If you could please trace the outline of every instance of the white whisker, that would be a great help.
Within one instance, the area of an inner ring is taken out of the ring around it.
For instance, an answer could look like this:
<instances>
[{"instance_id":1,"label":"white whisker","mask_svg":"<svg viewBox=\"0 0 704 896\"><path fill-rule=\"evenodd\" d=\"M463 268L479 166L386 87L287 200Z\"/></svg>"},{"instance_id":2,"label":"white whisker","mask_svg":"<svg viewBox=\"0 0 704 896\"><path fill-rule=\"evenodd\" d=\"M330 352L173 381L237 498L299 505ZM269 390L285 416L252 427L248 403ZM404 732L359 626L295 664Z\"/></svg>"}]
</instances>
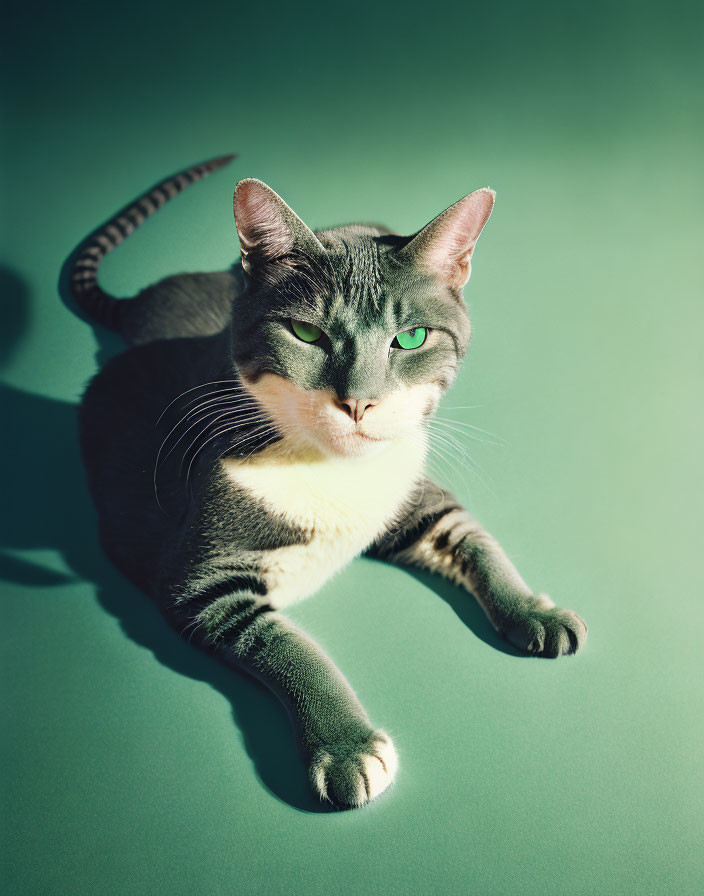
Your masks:
<instances>
[{"instance_id":1,"label":"white whisker","mask_svg":"<svg viewBox=\"0 0 704 896\"><path fill-rule=\"evenodd\" d=\"M198 385L186 390L172 400L166 407L157 420L155 426L158 426L165 413L170 409L173 404L186 394L209 385L214 385L231 382L236 383L234 379L229 379L225 380L215 381Z\"/></svg>"}]
</instances>

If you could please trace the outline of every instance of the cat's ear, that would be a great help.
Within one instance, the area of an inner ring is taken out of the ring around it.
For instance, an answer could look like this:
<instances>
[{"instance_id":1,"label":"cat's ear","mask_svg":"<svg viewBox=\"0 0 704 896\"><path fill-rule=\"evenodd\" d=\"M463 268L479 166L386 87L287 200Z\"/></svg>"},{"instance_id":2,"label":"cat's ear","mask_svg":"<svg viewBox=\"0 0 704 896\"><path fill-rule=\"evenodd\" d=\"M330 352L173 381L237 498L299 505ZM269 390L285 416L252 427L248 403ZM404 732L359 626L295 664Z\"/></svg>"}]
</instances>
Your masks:
<instances>
[{"instance_id":1,"label":"cat's ear","mask_svg":"<svg viewBox=\"0 0 704 896\"><path fill-rule=\"evenodd\" d=\"M469 279L471 272L471 258L479 236L493 209L496 193L488 188L481 188L471 193L449 207L413 237L399 252L400 257L417 265L440 277L453 289L462 289Z\"/></svg>"},{"instance_id":2,"label":"cat's ear","mask_svg":"<svg viewBox=\"0 0 704 896\"><path fill-rule=\"evenodd\" d=\"M234 212L237 231L240 243L243 269L250 275L263 267L283 260L298 251L310 256L324 251L322 245L312 231L268 185L254 178L246 178L237 183L234 196Z\"/></svg>"}]
</instances>

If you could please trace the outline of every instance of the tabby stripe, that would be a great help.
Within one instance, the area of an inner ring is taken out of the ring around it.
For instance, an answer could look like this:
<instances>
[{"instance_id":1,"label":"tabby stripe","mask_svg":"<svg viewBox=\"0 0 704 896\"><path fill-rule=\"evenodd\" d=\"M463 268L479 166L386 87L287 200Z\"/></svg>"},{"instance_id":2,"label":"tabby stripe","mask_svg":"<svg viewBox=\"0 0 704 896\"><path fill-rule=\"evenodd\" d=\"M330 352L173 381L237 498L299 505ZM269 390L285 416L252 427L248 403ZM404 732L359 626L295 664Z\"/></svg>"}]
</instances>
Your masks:
<instances>
[{"instance_id":1,"label":"tabby stripe","mask_svg":"<svg viewBox=\"0 0 704 896\"><path fill-rule=\"evenodd\" d=\"M115 222L117 226L121 229L125 238L130 235L134 231L135 227L134 223L124 216L120 216Z\"/></svg>"},{"instance_id":2,"label":"tabby stripe","mask_svg":"<svg viewBox=\"0 0 704 896\"><path fill-rule=\"evenodd\" d=\"M168 201L168 197L160 191L154 190L148 194L148 199L154 206L157 211L160 208Z\"/></svg>"},{"instance_id":3,"label":"tabby stripe","mask_svg":"<svg viewBox=\"0 0 704 896\"><path fill-rule=\"evenodd\" d=\"M258 604L258 605L244 614L239 616L232 617L226 622L218 626L215 635L218 640L222 642L225 638L235 644L245 632L259 616L267 612L274 612L274 608L269 603Z\"/></svg>"},{"instance_id":4,"label":"tabby stripe","mask_svg":"<svg viewBox=\"0 0 704 896\"><path fill-rule=\"evenodd\" d=\"M442 519L454 511L461 508L457 505L450 505L436 511L425 513L413 523L399 533L390 537L388 544L384 544L379 552L381 556L389 556L397 554L409 549L414 545L431 529Z\"/></svg>"},{"instance_id":5,"label":"tabby stripe","mask_svg":"<svg viewBox=\"0 0 704 896\"><path fill-rule=\"evenodd\" d=\"M464 508L457 508L447 515L443 520L439 521L429 535L433 538L435 550L441 552L449 548L453 549L471 532L476 532L478 527L476 523ZM441 530L436 535L435 530Z\"/></svg>"},{"instance_id":6,"label":"tabby stripe","mask_svg":"<svg viewBox=\"0 0 704 896\"><path fill-rule=\"evenodd\" d=\"M115 248L115 245L110 237L103 231L95 237L95 241L97 244L108 252Z\"/></svg>"},{"instance_id":7,"label":"tabby stripe","mask_svg":"<svg viewBox=\"0 0 704 896\"><path fill-rule=\"evenodd\" d=\"M267 587L262 579L254 575L244 574L229 577L223 580L214 582L199 591L194 595L184 600L188 607L197 607L201 610L223 597L244 592L249 592L264 596L267 592ZM253 604L253 599L245 596L243 600Z\"/></svg>"},{"instance_id":8,"label":"tabby stripe","mask_svg":"<svg viewBox=\"0 0 704 896\"><path fill-rule=\"evenodd\" d=\"M399 562L420 566L433 571L441 570L445 576L458 584L462 584L471 589L477 582L477 578L481 573L478 561L485 546L480 542L486 534L465 509L459 507L451 510L444 516L414 544L394 558Z\"/></svg>"},{"instance_id":9,"label":"tabby stripe","mask_svg":"<svg viewBox=\"0 0 704 896\"><path fill-rule=\"evenodd\" d=\"M95 257L96 261L100 263L107 253L104 247L97 243L93 243L85 253L86 255L90 249L90 257Z\"/></svg>"}]
</instances>

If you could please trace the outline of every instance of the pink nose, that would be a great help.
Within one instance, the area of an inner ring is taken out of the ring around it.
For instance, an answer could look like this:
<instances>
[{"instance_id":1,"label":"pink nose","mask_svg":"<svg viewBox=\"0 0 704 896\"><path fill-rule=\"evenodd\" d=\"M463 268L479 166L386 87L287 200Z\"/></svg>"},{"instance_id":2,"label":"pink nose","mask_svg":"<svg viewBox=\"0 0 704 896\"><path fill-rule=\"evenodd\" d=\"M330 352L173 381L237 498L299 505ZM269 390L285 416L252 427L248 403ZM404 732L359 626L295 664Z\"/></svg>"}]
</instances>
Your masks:
<instances>
[{"instance_id":1,"label":"pink nose","mask_svg":"<svg viewBox=\"0 0 704 896\"><path fill-rule=\"evenodd\" d=\"M356 399L350 398L340 399L336 397L333 400L335 405L349 415L355 422L359 422L368 408L375 406L375 403L367 399Z\"/></svg>"}]
</instances>

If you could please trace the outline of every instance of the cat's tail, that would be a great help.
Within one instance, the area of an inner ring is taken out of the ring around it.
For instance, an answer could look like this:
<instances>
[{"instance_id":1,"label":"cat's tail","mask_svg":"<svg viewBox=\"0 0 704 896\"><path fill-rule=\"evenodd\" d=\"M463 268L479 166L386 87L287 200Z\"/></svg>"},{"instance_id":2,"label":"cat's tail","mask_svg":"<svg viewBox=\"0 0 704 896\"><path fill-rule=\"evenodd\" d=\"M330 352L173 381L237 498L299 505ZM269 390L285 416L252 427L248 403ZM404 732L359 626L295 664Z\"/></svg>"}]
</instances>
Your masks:
<instances>
[{"instance_id":1,"label":"cat's tail","mask_svg":"<svg viewBox=\"0 0 704 896\"><path fill-rule=\"evenodd\" d=\"M129 301L118 299L104 292L98 284L98 269L103 258L124 242L131 233L168 201L192 184L236 158L236 154L230 154L192 166L164 180L124 208L106 223L95 230L84 242L80 248L71 268L70 279L72 293L81 309L99 323L111 329L119 331Z\"/></svg>"}]
</instances>

